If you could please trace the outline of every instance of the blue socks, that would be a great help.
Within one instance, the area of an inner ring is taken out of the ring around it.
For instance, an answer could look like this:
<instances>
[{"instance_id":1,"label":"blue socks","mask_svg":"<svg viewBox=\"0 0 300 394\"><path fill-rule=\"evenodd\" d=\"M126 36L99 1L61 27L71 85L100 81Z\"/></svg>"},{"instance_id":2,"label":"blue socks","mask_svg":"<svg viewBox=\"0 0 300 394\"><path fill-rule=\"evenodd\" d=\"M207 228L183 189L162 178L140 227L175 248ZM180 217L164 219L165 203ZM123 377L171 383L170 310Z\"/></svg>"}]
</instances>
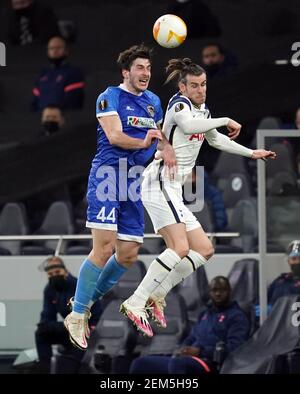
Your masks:
<instances>
[{"instance_id":1,"label":"blue socks","mask_svg":"<svg viewBox=\"0 0 300 394\"><path fill-rule=\"evenodd\" d=\"M84 314L88 305L90 301L93 297L98 279L102 271L102 269L97 266L87 259L85 259L80 268L78 280L75 294L73 311L82 314Z\"/></svg>"},{"instance_id":2,"label":"blue socks","mask_svg":"<svg viewBox=\"0 0 300 394\"><path fill-rule=\"evenodd\" d=\"M102 270L101 274L98 279L97 283L96 288L91 298L93 302L94 302L105 295L119 280L123 274L128 270L126 268L118 263L114 255L112 255Z\"/></svg>"}]
</instances>

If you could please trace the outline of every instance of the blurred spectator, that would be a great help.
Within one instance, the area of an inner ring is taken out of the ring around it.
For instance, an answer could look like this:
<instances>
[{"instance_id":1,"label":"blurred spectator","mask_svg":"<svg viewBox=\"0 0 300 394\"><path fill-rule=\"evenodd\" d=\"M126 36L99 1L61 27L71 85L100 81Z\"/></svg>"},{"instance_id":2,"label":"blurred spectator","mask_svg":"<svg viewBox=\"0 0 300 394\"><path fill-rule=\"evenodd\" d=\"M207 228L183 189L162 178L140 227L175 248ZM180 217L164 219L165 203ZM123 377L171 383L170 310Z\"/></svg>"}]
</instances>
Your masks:
<instances>
[{"instance_id":1,"label":"blurred spectator","mask_svg":"<svg viewBox=\"0 0 300 394\"><path fill-rule=\"evenodd\" d=\"M201 62L209 78L226 76L230 74L236 70L238 64L235 55L229 52L225 52L221 45L217 43L209 43L203 47L201 55Z\"/></svg>"},{"instance_id":2,"label":"blurred spectator","mask_svg":"<svg viewBox=\"0 0 300 394\"><path fill-rule=\"evenodd\" d=\"M171 0L168 9L168 13L177 15L183 19L188 27L188 38L216 37L221 35L221 30L218 19L214 16L208 6L204 4L201 0Z\"/></svg>"},{"instance_id":3,"label":"blurred spectator","mask_svg":"<svg viewBox=\"0 0 300 394\"><path fill-rule=\"evenodd\" d=\"M300 296L300 240L294 240L288 245L287 252L288 263L290 267L291 272L287 273L283 273L271 283L268 292L268 301L269 305L274 305L274 304L278 298L286 295L299 294Z\"/></svg>"},{"instance_id":4,"label":"blurred spectator","mask_svg":"<svg viewBox=\"0 0 300 394\"><path fill-rule=\"evenodd\" d=\"M59 106L63 109L75 109L82 108L84 99L84 79L83 72L79 68L71 66L67 61L69 55L69 51L65 39L61 37L54 37L49 40L47 52L50 65L42 70L37 80L33 89L33 110L41 110L50 104Z\"/></svg>"},{"instance_id":5,"label":"blurred spectator","mask_svg":"<svg viewBox=\"0 0 300 394\"><path fill-rule=\"evenodd\" d=\"M36 0L11 0L11 8L8 15L9 23L8 37L12 44L17 45L27 45L35 42L40 43L46 43L50 38L59 34L58 24L54 13L51 7L40 3Z\"/></svg>"},{"instance_id":6,"label":"blurred spectator","mask_svg":"<svg viewBox=\"0 0 300 394\"><path fill-rule=\"evenodd\" d=\"M49 282L44 289L43 308L40 321L35 335L36 346L39 359L39 363L36 369L40 372L50 373L50 364L52 353L52 344L60 344L64 346L65 350L64 354L68 354L70 359L77 360L78 366L85 352L75 348L71 343L67 332L62 321L57 321L57 313L64 319L69 313L68 302L75 293L77 279L68 272L61 257L54 256L47 259L44 265L44 269L47 274ZM92 315L88 324L93 331L100 317L102 310L100 301L97 301L92 308Z\"/></svg>"},{"instance_id":7,"label":"blurred spectator","mask_svg":"<svg viewBox=\"0 0 300 394\"><path fill-rule=\"evenodd\" d=\"M211 304L200 315L198 321L192 328L189 335L183 342L178 349L174 349L173 357L169 356L147 356L138 358L134 360L131 366L130 373L151 374L204 374L213 372L214 368L214 361L222 362L227 355L239 347L248 339L249 331L249 323L245 314L236 302L230 300L231 290L229 282L227 278L222 276L217 276L209 284ZM216 348L219 348L220 353L216 356Z\"/></svg>"},{"instance_id":8,"label":"blurred spectator","mask_svg":"<svg viewBox=\"0 0 300 394\"><path fill-rule=\"evenodd\" d=\"M59 131L64 125L65 123L65 119L61 110L60 107L53 105L49 105L43 109L41 122L43 127L43 134L47 135L48 136Z\"/></svg>"}]
</instances>

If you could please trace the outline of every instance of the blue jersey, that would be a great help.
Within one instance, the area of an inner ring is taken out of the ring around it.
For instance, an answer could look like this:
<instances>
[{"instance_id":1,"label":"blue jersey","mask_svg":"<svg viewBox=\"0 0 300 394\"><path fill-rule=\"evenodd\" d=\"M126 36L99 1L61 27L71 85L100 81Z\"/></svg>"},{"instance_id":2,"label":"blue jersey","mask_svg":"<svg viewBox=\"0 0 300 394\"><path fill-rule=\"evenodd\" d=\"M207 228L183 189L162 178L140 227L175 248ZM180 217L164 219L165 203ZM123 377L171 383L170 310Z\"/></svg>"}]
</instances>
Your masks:
<instances>
[{"instance_id":1,"label":"blue jersey","mask_svg":"<svg viewBox=\"0 0 300 394\"><path fill-rule=\"evenodd\" d=\"M135 95L125 90L121 87L108 87L104 92L99 95L96 104L96 116L99 117L113 115L119 115L122 125L123 132L130 137L144 139L149 129L157 129L157 124L161 122L163 117L163 112L161 107L160 100L155 94L147 90L139 95ZM120 158L126 158L129 166L140 165L145 165L154 154L157 146L157 142L152 144L149 148L136 150L127 150L111 145L104 132L99 124L97 131L97 152L92 164L94 168L100 165L106 165L117 166Z\"/></svg>"}]
</instances>

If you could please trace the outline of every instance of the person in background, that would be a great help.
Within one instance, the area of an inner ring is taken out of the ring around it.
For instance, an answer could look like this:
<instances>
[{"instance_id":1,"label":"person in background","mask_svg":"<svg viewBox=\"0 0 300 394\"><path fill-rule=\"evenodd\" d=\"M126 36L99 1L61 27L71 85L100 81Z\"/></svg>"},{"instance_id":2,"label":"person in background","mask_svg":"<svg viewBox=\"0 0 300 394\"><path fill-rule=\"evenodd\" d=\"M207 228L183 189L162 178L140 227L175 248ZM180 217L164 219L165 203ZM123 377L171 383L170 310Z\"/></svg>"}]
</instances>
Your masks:
<instances>
[{"instance_id":1,"label":"person in background","mask_svg":"<svg viewBox=\"0 0 300 394\"><path fill-rule=\"evenodd\" d=\"M56 105L63 109L79 109L83 107L84 97L84 88L85 84L82 70L76 67L70 65L68 61L69 51L67 44L64 38L58 36L50 39L48 43L48 47L47 52L50 65L43 69L37 79L33 88L33 96L32 107L34 111L40 111L50 104Z\"/></svg>"},{"instance_id":2,"label":"person in background","mask_svg":"<svg viewBox=\"0 0 300 394\"><path fill-rule=\"evenodd\" d=\"M223 77L233 73L237 67L237 61L236 57L232 54L224 50L220 44L216 43L209 43L203 47L201 55L201 61L202 65L206 72L209 79L217 77Z\"/></svg>"},{"instance_id":3,"label":"person in background","mask_svg":"<svg viewBox=\"0 0 300 394\"><path fill-rule=\"evenodd\" d=\"M41 122L43 130L43 134L47 136L57 132L61 129L62 129L65 123L65 119L63 114L59 106L53 105L49 105L43 109L42 114Z\"/></svg>"},{"instance_id":4,"label":"person in background","mask_svg":"<svg viewBox=\"0 0 300 394\"><path fill-rule=\"evenodd\" d=\"M58 315L65 319L69 312L68 301L73 296L76 287L77 279L69 273L62 259L56 256L52 256L47 259L44 264L44 269L48 278L48 283L44 289L43 304L43 308L40 321L37 326L38 327L35 333L35 339L37 351L39 359L38 368L39 372L50 373L50 365L52 353L52 344L62 344L65 349L65 354L78 361L78 366L85 352L73 347L69 340L69 336L62 322L57 320ZM85 322L85 334L90 337L90 332L95 328L102 312L102 307L100 301L97 301L92 308L93 315L90 320Z\"/></svg>"},{"instance_id":5,"label":"person in background","mask_svg":"<svg viewBox=\"0 0 300 394\"><path fill-rule=\"evenodd\" d=\"M8 38L12 44L21 46L36 43L45 44L50 38L59 34L59 30L57 20L53 10L50 6L39 3L37 0L11 0L11 6L8 13Z\"/></svg>"},{"instance_id":6,"label":"person in background","mask_svg":"<svg viewBox=\"0 0 300 394\"><path fill-rule=\"evenodd\" d=\"M286 295L299 294L300 296L300 240L294 240L287 246L287 261L290 267L290 273L283 273L271 283L268 292L268 304L272 306L274 305L278 298Z\"/></svg>"},{"instance_id":7,"label":"person in background","mask_svg":"<svg viewBox=\"0 0 300 394\"><path fill-rule=\"evenodd\" d=\"M135 374L195 374L197 375L210 373L214 371L214 355L217 344L222 348L222 359L243 344L248 339L249 333L249 322L245 314L236 302L230 300L231 290L228 278L221 276L216 276L209 284L211 305L201 312L198 321L192 328L188 336L179 347L178 349L174 349L173 355L146 356L135 359L131 365L130 373Z\"/></svg>"}]
</instances>

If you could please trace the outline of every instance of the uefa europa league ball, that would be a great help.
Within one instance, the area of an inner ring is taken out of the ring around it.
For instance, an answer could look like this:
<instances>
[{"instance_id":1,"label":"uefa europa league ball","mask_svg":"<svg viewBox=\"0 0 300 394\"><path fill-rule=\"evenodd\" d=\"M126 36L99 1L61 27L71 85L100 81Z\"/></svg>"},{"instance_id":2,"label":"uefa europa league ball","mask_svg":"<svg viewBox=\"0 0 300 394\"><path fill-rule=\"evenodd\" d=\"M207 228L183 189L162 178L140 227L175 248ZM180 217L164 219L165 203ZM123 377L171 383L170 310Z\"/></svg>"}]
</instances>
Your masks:
<instances>
[{"instance_id":1,"label":"uefa europa league ball","mask_svg":"<svg viewBox=\"0 0 300 394\"><path fill-rule=\"evenodd\" d=\"M163 47L168 48L173 48L177 47L182 44L185 40L187 35L187 28L185 22L179 17L175 15L170 14L166 14L157 19L153 27L153 36L157 43Z\"/></svg>"}]
</instances>

